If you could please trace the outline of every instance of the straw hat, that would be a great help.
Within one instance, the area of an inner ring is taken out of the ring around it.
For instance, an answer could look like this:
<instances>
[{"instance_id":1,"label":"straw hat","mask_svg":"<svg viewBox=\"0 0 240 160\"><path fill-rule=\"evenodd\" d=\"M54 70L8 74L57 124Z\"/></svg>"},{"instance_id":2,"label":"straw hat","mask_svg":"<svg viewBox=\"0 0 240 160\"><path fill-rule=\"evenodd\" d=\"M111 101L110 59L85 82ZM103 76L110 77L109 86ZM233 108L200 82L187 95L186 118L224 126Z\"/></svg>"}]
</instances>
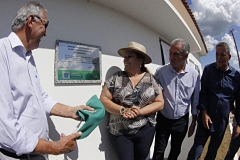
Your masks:
<instances>
[{"instance_id":1,"label":"straw hat","mask_svg":"<svg viewBox=\"0 0 240 160\"><path fill-rule=\"evenodd\" d=\"M127 48L122 48L118 50L118 54L122 56L123 57L125 57L125 54L130 51L132 51L133 52L141 55L144 56L144 63L147 64L152 62L152 60L146 53L146 48L142 45L136 42L132 42L134 41L130 42Z\"/></svg>"}]
</instances>

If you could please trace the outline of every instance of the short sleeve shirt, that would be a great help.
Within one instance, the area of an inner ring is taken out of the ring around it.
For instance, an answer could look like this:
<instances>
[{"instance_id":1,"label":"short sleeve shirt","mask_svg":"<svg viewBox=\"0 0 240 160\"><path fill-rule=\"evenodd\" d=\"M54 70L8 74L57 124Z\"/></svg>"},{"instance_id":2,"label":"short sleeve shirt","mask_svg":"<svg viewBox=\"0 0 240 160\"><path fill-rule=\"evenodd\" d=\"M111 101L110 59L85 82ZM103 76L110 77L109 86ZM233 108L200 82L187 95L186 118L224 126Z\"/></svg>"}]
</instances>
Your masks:
<instances>
[{"instance_id":1,"label":"short sleeve shirt","mask_svg":"<svg viewBox=\"0 0 240 160\"><path fill-rule=\"evenodd\" d=\"M142 108L154 102L154 100L158 95L162 93L162 88L156 81L153 75L149 73L145 73L141 80L137 84L134 89L132 85L132 84L126 72L122 71L118 72L116 72L112 77L108 79L105 83L108 89L112 95L113 97L113 102L117 104L127 108L131 108L133 105L133 101L137 98L139 102L138 107ZM128 119L122 118L124 117L120 115L110 114L109 124L108 128L110 133L114 135L135 134L136 134L139 129L147 124L149 122L153 127L156 124L155 113L151 113L151 114L143 116L139 116L133 119ZM137 91L137 95L133 93L133 89Z\"/></svg>"}]
</instances>

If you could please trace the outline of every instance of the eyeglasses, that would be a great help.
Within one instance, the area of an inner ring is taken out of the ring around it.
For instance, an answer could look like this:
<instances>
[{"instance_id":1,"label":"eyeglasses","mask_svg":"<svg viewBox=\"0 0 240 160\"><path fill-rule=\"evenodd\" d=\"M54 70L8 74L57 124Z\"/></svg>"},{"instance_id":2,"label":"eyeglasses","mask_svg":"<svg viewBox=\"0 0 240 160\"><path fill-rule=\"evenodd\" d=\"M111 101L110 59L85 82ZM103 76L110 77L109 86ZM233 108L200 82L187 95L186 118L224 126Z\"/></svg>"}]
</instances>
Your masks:
<instances>
[{"instance_id":1,"label":"eyeglasses","mask_svg":"<svg viewBox=\"0 0 240 160\"><path fill-rule=\"evenodd\" d=\"M45 26L45 29L48 27L49 21L45 19L40 17L37 15L30 15L37 18L40 20L42 21L40 22L44 21L45 23L42 24ZM26 22L28 19L27 17Z\"/></svg>"},{"instance_id":2,"label":"eyeglasses","mask_svg":"<svg viewBox=\"0 0 240 160\"><path fill-rule=\"evenodd\" d=\"M139 92L135 89L134 88L132 93L135 98L133 101L133 105L139 105L138 93Z\"/></svg>"},{"instance_id":3,"label":"eyeglasses","mask_svg":"<svg viewBox=\"0 0 240 160\"><path fill-rule=\"evenodd\" d=\"M32 15L42 21L46 22L44 23L43 23L45 27L45 29L48 27L49 21L36 15Z\"/></svg>"}]
</instances>

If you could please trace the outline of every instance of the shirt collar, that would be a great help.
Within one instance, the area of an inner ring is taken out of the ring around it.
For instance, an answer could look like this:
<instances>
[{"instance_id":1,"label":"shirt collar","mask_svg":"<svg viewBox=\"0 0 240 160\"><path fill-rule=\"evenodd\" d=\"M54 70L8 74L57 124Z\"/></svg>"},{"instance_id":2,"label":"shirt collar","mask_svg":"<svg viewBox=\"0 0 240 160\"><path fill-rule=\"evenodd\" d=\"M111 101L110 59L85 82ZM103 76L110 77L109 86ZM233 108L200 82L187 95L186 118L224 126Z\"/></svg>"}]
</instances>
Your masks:
<instances>
[{"instance_id":1,"label":"shirt collar","mask_svg":"<svg viewBox=\"0 0 240 160\"><path fill-rule=\"evenodd\" d=\"M224 72L225 72L229 70L231 71L230 66L229 68L229 64L227 68ZM220 70L216 63L214 64L217 69Z\"/></svg>"},{"instance_id":2,"label":"shirt collar","mask_svg":"<svg viewBox=\"0 0 240 160\"><path fill-rule=\"evenodd\" d=\"M19 49L21 50L21 54L22 52L25 57L27 53L26 54L26 50L23 44L18 36L13 32L12 31L8 37L9 40L12 47L13 48L19 47ZM30 52L27 54L31 54L31 52Z\"/></svg>"},{"instance_id":3,"label":"shirt collar","mask_svg":"<svg viewBox=\"0 0 240 160\"><path fill-rule=\"evenodd\" d=\"M182 73L186 73L189 72L189 67L186 63L185 67L180 74ZM174 72L175 73L177 73L175 69L169 64L171 63L167 64L169 65L170 70Z\"/></svg>"}]
</instances>

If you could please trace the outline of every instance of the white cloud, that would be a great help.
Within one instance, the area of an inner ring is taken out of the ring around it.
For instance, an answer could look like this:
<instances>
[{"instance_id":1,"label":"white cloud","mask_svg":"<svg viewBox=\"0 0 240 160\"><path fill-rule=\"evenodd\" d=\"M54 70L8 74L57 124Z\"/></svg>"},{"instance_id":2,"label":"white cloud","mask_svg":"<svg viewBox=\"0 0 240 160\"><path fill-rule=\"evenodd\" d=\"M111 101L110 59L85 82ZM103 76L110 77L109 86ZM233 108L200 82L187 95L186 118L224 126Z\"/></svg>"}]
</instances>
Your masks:
<instances>
[{"instance_id":1,"label":"white cloud","mask_svg":"<svg viewBox=\"0 0 240 160\"><path fill-rule=\"evenodd\" d=\"M227 32L228 32L229 27L233 25L240 26L240 17L239 19L240 11L240 0L192 0L191 9L201 29L204 36L210 35L211 36L217 36L222 35Z\"/></svg>"},{"instance_id":2,"label":"white cloud","mask_svg":"<svg viewBox=\"0 0 240 160\"><path fill-rule=\"evenodd\" d=\"M230 64L233 66L238 66L239 64L239 63L238 59L234 57L235 58L232 57L230 61ZM237 68L239 67L234 67Z\"/></svg>"},{"instance_id":3,"label":"white cloud","mask_svg":"<svg viewBox=\"0 0 240 160\"><path fill-rule=\"evenodd\" d=\"M231 55L235 57L237 56L236 53L235 45L233 39L229 34L225 34L221 39L223 41L227 43L228 43L228 44L230 48Z\"/></svg>"},{"instance_id":4,"label":"white cloud","mask_svg":"<svg viewBox=\"0 0 240 160\"><path fill-rule=\"evenodd\" d=\"M218 39L217 41L214 37L207 35L209 36L205 36L204 38L208 51L212 51L214 48L216 43L217 45L218 41Z\"/></svg>"}]
</instances>

